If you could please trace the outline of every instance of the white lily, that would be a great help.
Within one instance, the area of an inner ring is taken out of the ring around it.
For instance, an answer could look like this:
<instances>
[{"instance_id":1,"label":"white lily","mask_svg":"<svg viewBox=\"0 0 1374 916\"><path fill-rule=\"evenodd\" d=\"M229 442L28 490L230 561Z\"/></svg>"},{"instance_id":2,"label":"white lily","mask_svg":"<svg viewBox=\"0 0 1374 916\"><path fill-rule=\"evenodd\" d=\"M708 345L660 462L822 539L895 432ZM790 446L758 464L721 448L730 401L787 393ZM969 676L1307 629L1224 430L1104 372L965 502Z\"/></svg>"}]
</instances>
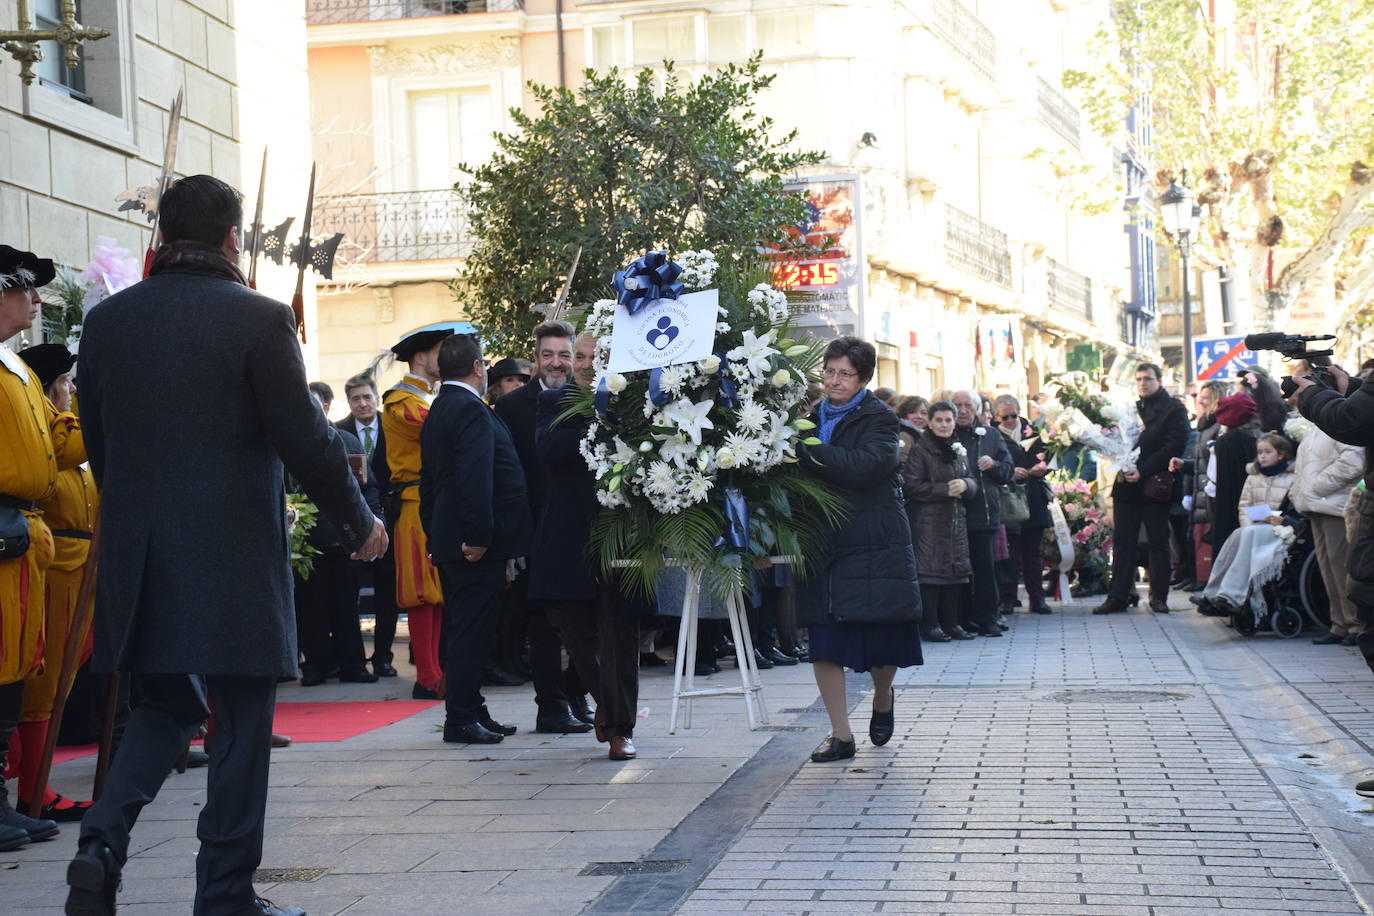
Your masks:
<instances>
[{"instance_id":1,"label":"white lily","mask_svg":"<svg viewBox=\"0 0 1374 916\"><path fill-rule=\"evenodd\" d=\"M771 346L774 338L774 331L770 330L761 335L756 335L751 328L743 331L743 340L741 345L728 351L727 356L731 361L745 364L752 373L761 376L768 371L769 358L780 351Z\"/></svg>"},{"instance_id":2,"label":"white lily","mask_svg":"<svg viewBox=\"0 0 1374 916\"><path fill-rule=\"evenodd\" d=\"M701 445L703 430L714 429L715 425L708 416L714 405L714 401L706 400L695 403L685 398L680 398L667 405L662 411L662 416L665 421L677 429L694 444Z\"/></svg>"}]
</instances>

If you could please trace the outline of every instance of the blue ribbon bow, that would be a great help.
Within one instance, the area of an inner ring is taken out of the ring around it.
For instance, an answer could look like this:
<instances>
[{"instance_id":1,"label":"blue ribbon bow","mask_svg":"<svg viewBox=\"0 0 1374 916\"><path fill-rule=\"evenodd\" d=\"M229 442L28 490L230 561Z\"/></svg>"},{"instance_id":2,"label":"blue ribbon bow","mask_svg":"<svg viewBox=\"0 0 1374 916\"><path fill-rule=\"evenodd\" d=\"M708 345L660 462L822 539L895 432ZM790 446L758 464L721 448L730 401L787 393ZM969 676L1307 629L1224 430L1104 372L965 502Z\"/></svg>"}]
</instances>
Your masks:
<instances>
[{"instance_id":1,"label":"blue ribbon bow","mask_svg":"<svg viewBox=\"0 0 1374 916\"><path fill-rule=\"evenodd\" d=\"M648 386L648 394L651 401L656 407L663 407L672 400L672 395L661 390L661 382L662 368L653 368L650 372Z\"/></svg>"},{"instance_id":2,"label":"blue ribbon bow","mask_svg":"<svg viewBox=\"0 0 1374 916\"><path fill-rule=\"evenodd\" d=\"M681 266L674 262L667 260L666 251L651 251L632 262L625 269L615 273L613 282L618 304L625 305L632 316L659 299L677 299L684 290L683 284L675 281L682 271Z\"/></svg>"},{"instance_id":3,"label":"blue ribbon bow","mask_svg":"<svg viewBox=\"0 0 1374 916\"><path fill-rule=\"evenodd\" d=\"M729 364L724 354L716 354L721 361L718 371L719 399L722 404L729 408L737 408L740 403L737 386L729 367Z\"/></svg>"}]
</instances>

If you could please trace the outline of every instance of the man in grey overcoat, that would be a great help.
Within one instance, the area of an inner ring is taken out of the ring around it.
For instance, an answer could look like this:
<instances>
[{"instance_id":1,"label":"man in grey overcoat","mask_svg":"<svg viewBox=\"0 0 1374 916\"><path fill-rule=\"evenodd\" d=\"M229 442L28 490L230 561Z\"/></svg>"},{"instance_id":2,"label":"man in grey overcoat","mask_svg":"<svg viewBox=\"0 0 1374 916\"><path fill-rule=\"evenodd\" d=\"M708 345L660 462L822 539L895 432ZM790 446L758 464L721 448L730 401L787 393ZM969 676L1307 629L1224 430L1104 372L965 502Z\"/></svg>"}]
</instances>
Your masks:
<instances>
[{"instance_id":1,"label":"man in grey overcoat","mask_svg":"<svg viewBox=\"0 0 1374 916\"><path fill-rule=\"evenodd\" d=\"M386 531L362 497L339 437L310 398L291 308L250 290L236 266L242 210L238 192L211 176L196 175L176 182L160 200L162 240L148 279L103 301L88 313L81 343L81 413L88 455L102 492L93 669L131 672L134 705L103 795L83 820L78 854L69 866L67 914L112 914L131 829L143 806L150 802L197 727L213 710L207 799L198 822L196 916L303 916L304 910L277 908L255 894L251 877L261 858L276 680L297 675L297 651L282 466L286 466L357 559L371 560L386 550Z\"/></svg>"}]
</instances>

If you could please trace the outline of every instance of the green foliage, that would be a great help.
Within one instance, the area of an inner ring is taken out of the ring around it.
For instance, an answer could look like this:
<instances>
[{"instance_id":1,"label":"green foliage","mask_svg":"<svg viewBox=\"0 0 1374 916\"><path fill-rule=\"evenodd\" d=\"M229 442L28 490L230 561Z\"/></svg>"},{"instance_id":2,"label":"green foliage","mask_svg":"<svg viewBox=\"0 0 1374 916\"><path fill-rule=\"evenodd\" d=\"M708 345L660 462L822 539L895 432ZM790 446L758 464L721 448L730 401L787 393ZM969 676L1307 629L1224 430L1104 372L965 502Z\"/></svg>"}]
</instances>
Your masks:
<instances>
[{"instance_id":1,"label":"green foliage","mask_svg":"<svg viewBox=\"0 0 1374 916\"><path fill-rule=\"evenodd\" d=\"M42 306L41 317L45 341L67 344L74 335L73 328L79 327L83 319L83 304L89 285L80 279L69 269L63 268L58 271L54 281L41 290Z\"/></svg>"},{"instance_id":2,"label":"green foliage","mask_svg":"<svg viewBox=\"0 0 1374 916\"><path fill-rule=\"evenodd\" d=\"M1266 197L1281 203L1285 246L1309 247L1331 217L1331 194L1344 192L1352 163L1374 156L1374 132L1369 117L1374 101L1374 3L1348 0L1235 0L1232 27L1224 31L1208 23L1197 0L1113 0L1113 27L1100 33L1092 44L1098 64L1089 70L1066 72L1064 85L1083 91L1085 110L1097 131L1115 132L1130 107L1148 95L1153 133L1152 159L1162 168L1173 172L1188 168L1202 203L1223 206L1234 191L1239 208ZM1240 225L1250 232L1259 213Z\"/></svg>"},{"instance_id":3,"label":"green foliage","mask_svg":"<svg viewBox=\"0 0 1374 916\"><path fill-rule=\"evenodd\" d=\"M292 569L303 579L308 579L313 571L313 557L318 555L319 551L308 542L308 536L315 526L318 512L314 503L302 493L288 491L287 496L288 509L294 511L295 520L289 531Z\"/></svg>"},{"instance_id":4,"label":"green foliage","mask_svg":"<svg viewBox=\"0 0 1374 916\"><path fill-rule=\"evenodd\" d=\"M787 245L782 228L803 220L803 201L783 192L783 181L799 168L821 161L820 154L792 150L795 132L773 138L774 123L753 111L753 100L772 83L772 76L761 74L758 57L743 65L730 65L693 80L682 77L668 61L660 72L642 71L632 78L614 69L603 73L587 70L580 93L533 84L529 87L541 112L537 117L513 110L517 131L496 135L497 150L487 165L465 169L472 181L461 188L470 207L476 244L453 288L492 352L521 353L530 347L531 329L541 319L529 306L552 300L577 246L584 250L569 296L574 305L605 297L612 272L649 249L677 246L673 250L708 248L720 255L722 272L740 267L726 256L756 249L760 242Z\"/></svg>"}]
</instances>

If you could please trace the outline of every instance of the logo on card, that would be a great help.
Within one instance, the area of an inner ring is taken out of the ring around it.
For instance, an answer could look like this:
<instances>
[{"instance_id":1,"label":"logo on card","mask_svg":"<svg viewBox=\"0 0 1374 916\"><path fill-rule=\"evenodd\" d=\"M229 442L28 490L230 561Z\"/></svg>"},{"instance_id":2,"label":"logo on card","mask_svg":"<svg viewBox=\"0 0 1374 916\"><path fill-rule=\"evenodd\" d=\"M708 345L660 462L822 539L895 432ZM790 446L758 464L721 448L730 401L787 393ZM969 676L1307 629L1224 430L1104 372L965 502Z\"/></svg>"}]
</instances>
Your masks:
<instances>
[{"instance_id":1,"label":"logo on card","mask_svg":"<svg viewBox=\"0 0 1374 916\"><path fill-rule=\"evenodd\" d=\"M646 342L659 351L663 350L678 337L680 330L673 322L672 317L666 315L658 319L657 323L646 336Z\"/></svg>"}]
</instances>

